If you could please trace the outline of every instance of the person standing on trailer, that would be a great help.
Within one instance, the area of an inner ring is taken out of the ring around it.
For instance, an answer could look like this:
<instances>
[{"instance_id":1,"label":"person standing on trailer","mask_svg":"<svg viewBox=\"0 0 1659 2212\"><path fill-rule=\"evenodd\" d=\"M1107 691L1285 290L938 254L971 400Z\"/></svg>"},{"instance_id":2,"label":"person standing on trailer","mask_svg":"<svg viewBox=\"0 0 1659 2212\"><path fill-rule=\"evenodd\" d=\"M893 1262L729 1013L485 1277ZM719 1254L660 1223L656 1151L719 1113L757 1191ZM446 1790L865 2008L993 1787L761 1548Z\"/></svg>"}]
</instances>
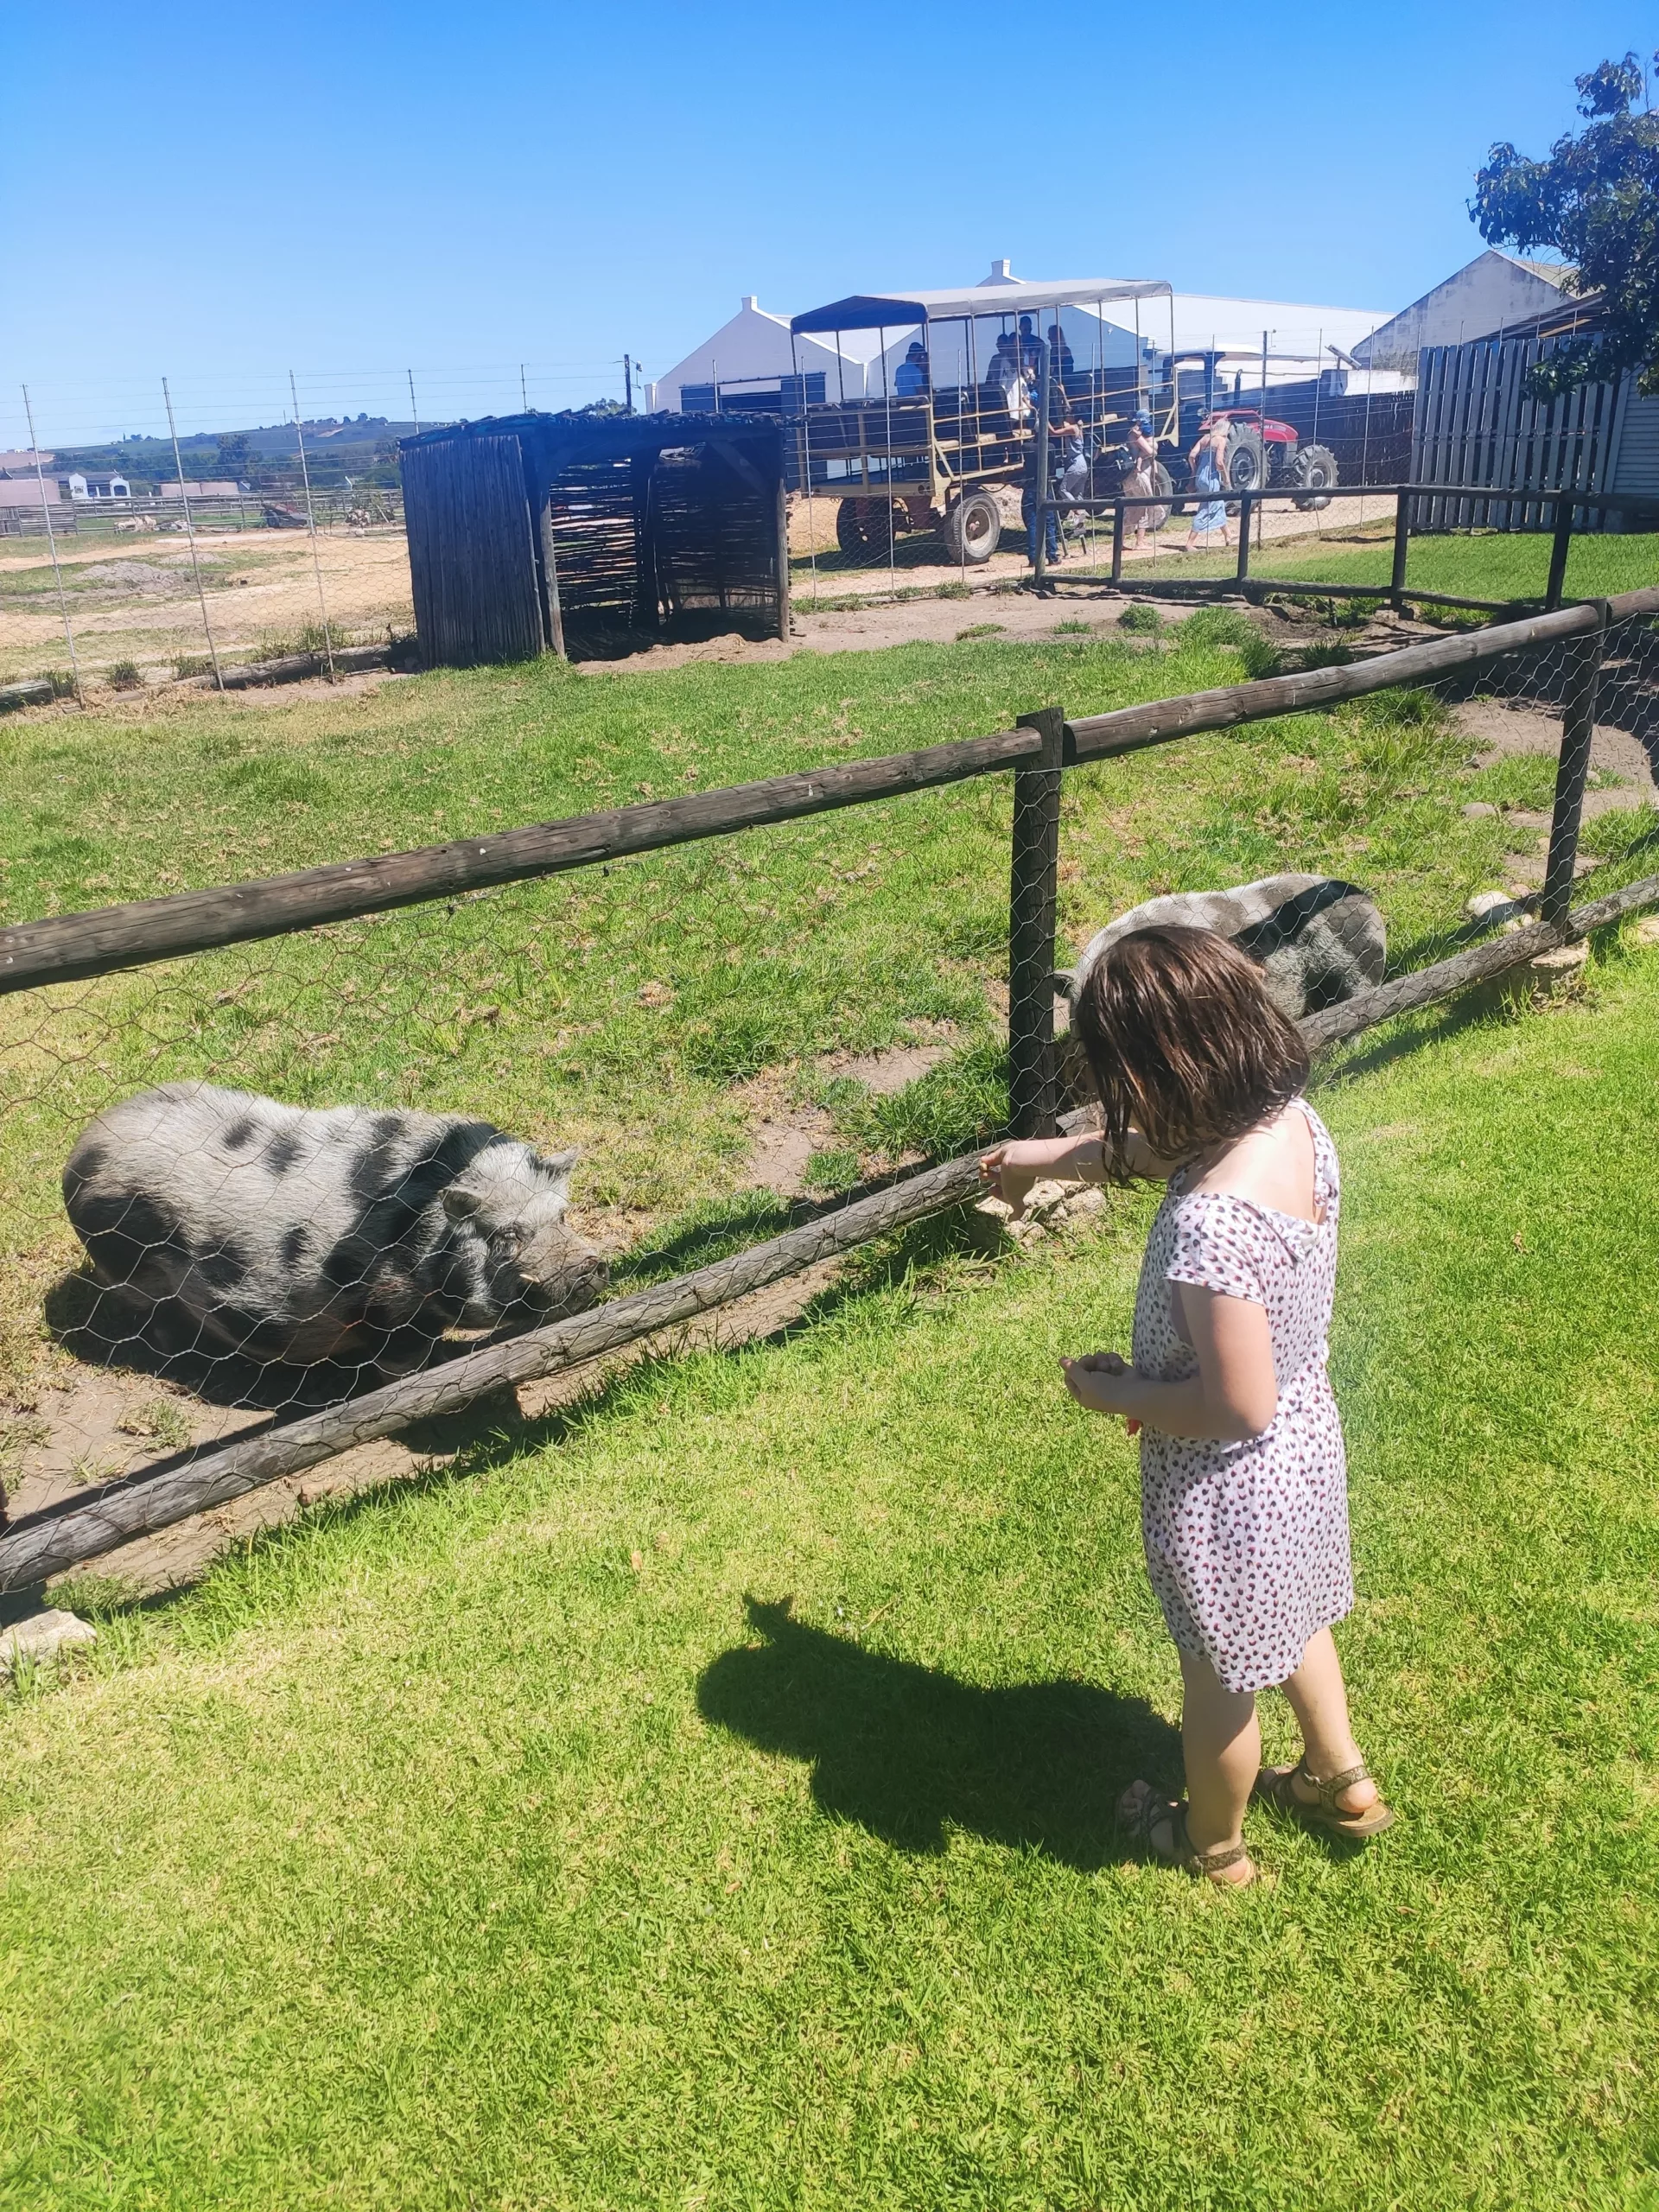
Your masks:
<instances>
[{"instance_id":1,"label":"person standing on trailer","mask_svg":"<svg viewBox=\"0 0 1659 2212\"><path fill-rule=\"evenodd\" d=\"M1076 373L1075 358L1066 340L1062 326L1057 321L1047 327L1047 341L1051 350L1052 376L1054 385L1063 391L1068 391Z\"/></svg>"},{"instance_id":2,"label":"person standing on trailer","mask_svg":"<svg viewBox=\"0 0 1659 2212\"><path fill-rule=\"evenodd\" d=\"M990 385L1001 393L1013 426L1017 431L1030 413L1029 380L1020 359L1018 340L1011 334L1006 334L998 338L988 378Z\"/></svg>"},{"instance_id":3,"label":"person standing on trailer","mask_svg":"<svg viewBox=\"0 0 1659 2212\"><path fill-rule=\"evenodd\" d=\"M1204 497L1180 550L1189 551L1196 550L1196 539L1220 531L1223 547L1230 547L1225 498L1215 496L1224 492L1224 471L1230 429L1225 416L1217 416L1202 429L1190 453L1195 490Z\"/></svg>"},{"instance_id":4,"label":"person standing on trailer","mask_svg":"<svg viewBox=\"0 0 1659 2212\"><path fill-rule=\"evenodd\" d=\"M1052 434L1058 442L1059 496L1071 505L1069 519L1074 529L1083 527L1077 504L1087 499L1090 491L1090 467L1083 426L1076 420L1068 405L1062 405L1062 416Z\"/></svg>"},{"instance_id":5,"label":"person standing on trailer","mask_svg":"<svg viewBox=\"0 0 1659 2212\"><path fill-rule=\"evenodd\" d=\"M899 365L894 375L894 390L896 397L902 398L925 396L930 388L931 380L927 353L920 341L914 341L909 346L904 361Z\"/></svg>"}]
</instances>

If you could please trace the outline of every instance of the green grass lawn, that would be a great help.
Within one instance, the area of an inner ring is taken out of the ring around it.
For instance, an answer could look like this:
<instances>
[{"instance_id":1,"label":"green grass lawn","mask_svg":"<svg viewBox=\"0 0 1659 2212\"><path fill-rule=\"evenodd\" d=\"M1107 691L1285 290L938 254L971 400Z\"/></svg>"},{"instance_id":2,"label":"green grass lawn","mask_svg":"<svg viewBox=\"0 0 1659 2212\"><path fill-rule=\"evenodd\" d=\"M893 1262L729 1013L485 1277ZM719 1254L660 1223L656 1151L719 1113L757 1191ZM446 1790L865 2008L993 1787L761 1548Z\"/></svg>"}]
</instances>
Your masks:
<instances>
[{"instance_id":1,"label":"green grass lawn","mask_svg":"<svg viewBox=\"0 0 1659 2212\"><path fill-rule=\"evenodd\" d=\"M1001 1116L1010 779L1001 776L892 803L0 1003L0 1367L27 1374L41 1357L41 1300L75 1256L56 1186L78 1130L107 1099L162 1080L202 1076L305 1103L391 1103L480 1114L531 1138L584 1146L578 1201L608 1211L623 1243L728 1206L747 1185L755 1077L835 1117L813 1173L829 1189L914 1153L955 1150ZM1060 634L1029 645L996 638L757 664L580 677L556 664L428 676L322 703L188 696L174 706L16 724L0 771L0 913L8 922L486 830L1005 728L1021 709L1055 700L1078 714L1240 678L1254 631L1236 611L1209 610L1152 639ZM1105 919L1154 891L1238 882L1284 867L1333 871L1368 885L1382 903L1398 960L1409 965L1444 942L1470 891L1501 882L1512 829L1461 813L1471 798L1548 806L1553 764L1513 758L1471 774L1465 742L1427 695L1384 696L1338 711L1215 735L1067 775L1058 950L1068 956ZM878 1101L813 1063L918 1035L947 1037L958 1057L895 1100ZM1610 849L1630 838L1629 818L1609 815L1589 833Z\"/></svg>"},{"instance_id":2,"label":"green grass lawn","mask_svg":"<svg viewBox=\"0 0 1659 2212\"><path fill-rule=\"evenodd\" d=\"M1175 1778L1177 1673L1141 1569L1131 1448L1065 1398L1056 1355L1126 1340L1147 1198L1115 1199L1103 1227L1027 1257L979 1258L937 1227L882 1255L786 1342L639 1370L581 1412L407 1489L315 1512L161 1608L109 1613L91 1662L15 1694L0 1715L6 1830L0 1888L0 2201L24 2207L741 2208L1123 2209L1648 2206L1659 2137L1652 2079L1659 1990L1655 1335L1659 951L1609 948L1580 1004L1477 1022L1443 1014L1357 1049L1318 1093L1343 1152L1346 1190L1332 1370L1350 1438L1359 1609L1342 1634L1361 1735L1404 1819L1357 1860L1255 1814L1249 1835L1274 1884L1230 1898L1123 1859L1107 1808L1135 1771Z\"/></svg>"},{"instance_id":3,"label":"green grass lawn","mask_svg":"<svg viewBox=\"0 0 1659 2212\"><path fill-rule=\"evenodd\" d=\"M649 1222L721 1199L744 1179L750 1111L738 1086L766 1068L816 1097L810 1059L839 1048L861 1052L943 1024L967 1058L875 1119L845 1080L828 1097L844 1127L824 1171L844 1180L909 1149L952 1149L997 1120L1001 1022L995 988L1005 968L1009 790L1005 776L809 823L0 1003L0 1190L12 1259L0 1300L15 1364L34 1359L40 1298L73 1255L55 1187L76 1132L106 1098L167 1078L205 1075L301 1101L372 1100L483 1113L515 1131L588 1148L579 1195ZM1211 613L1147 645L1069 636L1028 647L993 640L650 676L577 677L556 664L429 677L321 706L193 700L170 712L19 726L3 768L0 869L8 920L410 845L993 729L1049 699L1080 712L1237 677L1239 615ZM1378 885L1402 942L1453 917L1470 887L1494 879L1505 838L1497 822L1464 822L1465 757L1432 703L1394 699L1077 772L1067 779L1062 934L1071 944L1147 891L1245 879L1278 866L1333 867Z\"/></svg>"},{"instance_id":4,"label":"green grass lawn","mask_svg":"<svg viewBox=\"0 0 1659 2212\"><path fill-rule=\"evenodd\" d=\"M1548 533L1465 532L1413 537L1408 552L1407 585L1420 590L1495 602L1544 597L1553 539ZM1263 577L1370 587L1386 594L1392 573L1392 523L1368 543L1305 538L1251 547L1251 569ZM1608 595L1659 584L1659 535L1587 533L1574 538L1569 555L1564 592L1568 599ZM1236 574L1236 552L1173 556L1167 565L1160 554L1155 570L1160 580L1221 578ZM1143 566L1128 575L1131 584L1152 571ZM1171 535L1182 527L1179 518L1168 526ZM1337 526L1346 531L1351 525L1345 517Z\"/></svg>"}]
</instances>

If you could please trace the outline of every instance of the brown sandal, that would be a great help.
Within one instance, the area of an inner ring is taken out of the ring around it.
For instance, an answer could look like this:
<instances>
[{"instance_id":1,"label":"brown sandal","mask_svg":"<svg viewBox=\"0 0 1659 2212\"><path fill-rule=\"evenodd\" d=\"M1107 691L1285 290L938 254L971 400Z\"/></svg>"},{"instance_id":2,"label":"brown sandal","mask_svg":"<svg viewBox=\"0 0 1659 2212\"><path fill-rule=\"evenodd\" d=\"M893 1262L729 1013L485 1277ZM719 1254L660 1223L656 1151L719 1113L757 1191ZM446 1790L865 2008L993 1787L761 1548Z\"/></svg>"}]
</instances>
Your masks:
<instances>
[{"instance_id":1,"label":"brown sandal","mask_svg":"<svg viewBox=\"0 0 1659 2212\"><path fill-rule=\"evenodd\" d=\"M1192 1845L1186 1827L1186 1804L1168 1800L1143 1782L1142 1795L1132 1813L1125 1814L1120 1799L1117 1819L1132 1840L1141 1844L1150 1857L1226 1890L1240 1890L1251 1885L1258 1878L1255 1866L1242 1882L1225 1879L1228 1870L1249 1859L1247 1847L1219 1845L1200 1851ZM1160 1853L1153 1840L1152 1829L1166 1823L1171 1829L1173 1852Z\"/></svg>"},{"instance_id":2,"label":"brown sandal","mask_svg":"<svg viewBox=\"0 0 1659 2212\"><path fill-rule=\"evenodd\" d=\"M1366 1840L1391 1827L1396 1815L1381 1796L1358 1814L1344 1812L1335 1802L1344 1791L1372 1777L1363 1761L1325 1780L1319 1781L1309 1771L1305 1756L1293 1766L1263 1768L1258 1777L1254 1794L1280 1810L1326 1833L1356 1840ZM1318 1794L1311 1803L1296 1795L1294 1784L1297 1777Z\"/></svg>"}]
</instances>

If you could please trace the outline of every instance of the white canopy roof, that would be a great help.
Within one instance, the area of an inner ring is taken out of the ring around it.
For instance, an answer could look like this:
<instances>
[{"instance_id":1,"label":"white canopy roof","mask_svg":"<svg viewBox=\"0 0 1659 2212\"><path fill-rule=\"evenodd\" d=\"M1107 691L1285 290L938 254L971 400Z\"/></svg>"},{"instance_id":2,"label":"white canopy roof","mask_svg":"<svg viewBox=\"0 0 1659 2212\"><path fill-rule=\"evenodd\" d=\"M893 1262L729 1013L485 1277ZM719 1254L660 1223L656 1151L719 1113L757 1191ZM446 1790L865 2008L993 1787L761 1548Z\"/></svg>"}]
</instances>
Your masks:
<instances>
[{"instance_id":1,"label":"white canopy roof","mask_svg":"<svg viewBox=\"0 0 1659 2212\"><path fill-rule=\"evenodd\" d=\"M1113 301L1170 296L1173 289L1167 280L1081 277L1039 282L995 279L963 289L855 295L792 317L791 327L796 333L878 327L897 328L926 321L1039 312L1066 305L1093 306Z\"/></svg>"}]
</instances>

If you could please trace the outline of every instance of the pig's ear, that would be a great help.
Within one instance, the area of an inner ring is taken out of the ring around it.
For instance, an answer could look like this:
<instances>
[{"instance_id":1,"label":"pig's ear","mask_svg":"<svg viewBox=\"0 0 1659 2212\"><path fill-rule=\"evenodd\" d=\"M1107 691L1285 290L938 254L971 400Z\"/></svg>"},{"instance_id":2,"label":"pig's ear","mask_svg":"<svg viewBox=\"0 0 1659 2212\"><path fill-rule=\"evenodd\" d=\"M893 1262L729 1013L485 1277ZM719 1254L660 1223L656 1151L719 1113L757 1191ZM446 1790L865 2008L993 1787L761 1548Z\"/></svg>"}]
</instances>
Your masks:
<instances>
[{"instance_id":1,"label":"pig's ear","mask_svg":"<svg viewBox=\"0 0 1659 2212\"><path fill-rule=\"evenodd\" d=\"M543 1169L552 1179L560 1184L568 1183L575 1166L581 1157L580 1149L574 1147L555 1154L542 1156L540 1163Z\"/></svg>"},{"instance_id":2,"label":"pig's ear","mask_svg":"<svg viewBox=\"0 0 1659 2212\"><path fill-rule=\"evenodd\" d=\"M469 1217L478 1212L482 1203L481 1193L463 1182L456 1181L447 1185L442 1193L442 1203L447 1217L454 1222Z\"/></svg>"}]
</instances>

